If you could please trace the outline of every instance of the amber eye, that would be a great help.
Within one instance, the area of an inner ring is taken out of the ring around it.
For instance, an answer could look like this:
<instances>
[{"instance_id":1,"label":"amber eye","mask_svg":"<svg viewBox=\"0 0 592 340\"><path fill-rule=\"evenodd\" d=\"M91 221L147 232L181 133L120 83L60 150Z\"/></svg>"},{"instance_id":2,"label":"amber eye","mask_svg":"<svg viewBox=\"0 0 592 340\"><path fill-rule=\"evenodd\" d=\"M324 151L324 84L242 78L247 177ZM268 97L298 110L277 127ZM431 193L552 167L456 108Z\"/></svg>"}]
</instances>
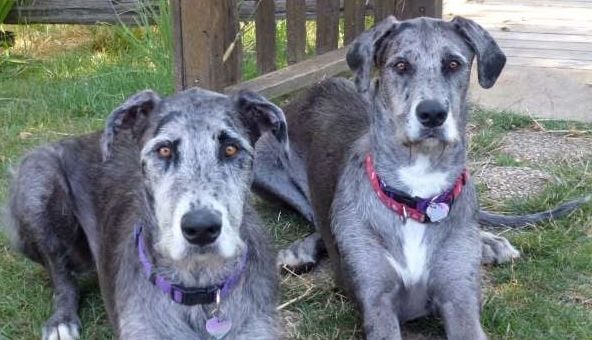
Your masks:
<instances>
[{"instance_id":1,"label":"amber eye","mask_svg":"<svg viewBox=\"0 0 592 340\"><path fill-rule=\"evenodd\" d=\"M448 68L451 70L456 70L460 67L460 63L456 61L450 61L448 65Z\"/></svg>"},{"instance_id":2,"label":"amber eye","mask_svg":"<svg viewBox=\"0 0 592 340\"><path fill-rule=\"evenodd\" d=\"M236 155L238 151L238 149L236 146L232 145L227 145L226 147L225 145L224 152L226 157L232 157Z\"/></svg>"},{"instance_id":3,"label":"amber eye","mask_svg":"<svg viewBox=\"0 0 592 340\"><path fill-rule=\"evenodd\" d=\"M408 66L409 65L405 62L402 61L395 64L395 67L398 72L405 72L407 70Z\"/></svg>"},{"instance_id":4,"label":"amber eye","mask_svg":"<svg viewBox=\"0 0 592 340\"><path fill-rule=\"evenodd\" d=\"M169 158L172 156L172 152L171 148L166 146L161 146L163 147L158 148L158 153L160 157L168 159Z\"/></svg>"}]
</instances>

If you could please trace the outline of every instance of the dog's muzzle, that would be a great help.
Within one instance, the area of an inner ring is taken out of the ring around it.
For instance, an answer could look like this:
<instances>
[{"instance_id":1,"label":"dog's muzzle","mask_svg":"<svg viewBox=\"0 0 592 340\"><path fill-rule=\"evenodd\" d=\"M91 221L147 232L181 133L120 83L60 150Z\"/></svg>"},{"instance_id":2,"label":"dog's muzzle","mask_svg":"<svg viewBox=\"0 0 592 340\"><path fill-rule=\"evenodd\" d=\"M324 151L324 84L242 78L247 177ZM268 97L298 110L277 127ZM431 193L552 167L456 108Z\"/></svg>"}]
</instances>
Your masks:
<instances>
[{"instance_id":1,"label":"dog's muzzle","mask_svg":"<svg viewBox=\"0 0 592 340\"><path fill-rule=\"evenodd\" d=\"M183 236L190 244L194 245L205 246L215 242L219 235L221 234L222 222L221 213L207 209L196 209L188 212L181 218L181 228Z\"/></svg>"},{"instance_id":2,"label":"dog's muzzle","mask_svg":"<svg viewBox=\"0 0 592 340\"><path fill-rule=\"evenodd\" d=\"M424 100L419 103L416 108L416 115L418 120L424 128L433 129L438 128L442 126L446 120L448 115L447 109L439 102L435 100Z\"/></svg>"}]
</instances>

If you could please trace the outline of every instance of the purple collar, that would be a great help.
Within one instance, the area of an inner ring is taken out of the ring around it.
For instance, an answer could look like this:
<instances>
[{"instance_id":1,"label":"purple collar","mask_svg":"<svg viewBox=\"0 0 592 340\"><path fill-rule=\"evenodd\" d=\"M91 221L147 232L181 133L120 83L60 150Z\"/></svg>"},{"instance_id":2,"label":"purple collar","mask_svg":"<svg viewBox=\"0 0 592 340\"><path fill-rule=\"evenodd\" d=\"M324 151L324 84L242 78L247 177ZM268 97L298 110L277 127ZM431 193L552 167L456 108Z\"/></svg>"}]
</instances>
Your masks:
<instances>
[{"instance_id":1,"label":"purple collar","mask_svg":"<svg viewBox=\"0 0 592 340\"><path fill-rule=\"evenodd\" d=\"M211 304L216 302L217 297L224 298L228 296L231 290L235 287L246 267L247 263L248 252L246 249L241 258L239 267L221 284L204 287L188 287L178 284L174 284L164 277L153 272L153 266L146 254L145 248L144 237L142 237L142 226L136 225L134 232L138 254L141 263L146 277L159 289L170 297L175 302L183 305L190 306L201 304Z\"/></svg>"}]
</instances>

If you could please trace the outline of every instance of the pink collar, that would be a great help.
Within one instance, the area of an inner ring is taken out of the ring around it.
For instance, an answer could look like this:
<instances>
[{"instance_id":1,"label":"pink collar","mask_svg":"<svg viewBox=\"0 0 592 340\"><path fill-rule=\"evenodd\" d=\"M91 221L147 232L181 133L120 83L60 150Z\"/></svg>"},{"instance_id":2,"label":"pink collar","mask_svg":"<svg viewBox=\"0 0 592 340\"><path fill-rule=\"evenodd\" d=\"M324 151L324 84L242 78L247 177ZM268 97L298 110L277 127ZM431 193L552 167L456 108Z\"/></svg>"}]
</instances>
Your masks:
<instances>
[{"instance_id":1,"label":"pink collar","mask_svg":"<svg viewBox=\"0 0 592 340\"><path fill-rule=\"evenodd\" d=\"M455 182L452 188L440 194L430 198L413 197L404 192L388 186L379 177L374 167L371 154L367 154L365 161L366 172L373 188L380 200L389 208L399 215L404 220L410 218L422 223L438 222L447 217L455 199L460 195L464 186L469 178L468 172L465 168Z\"/></svg>"}]
</instances>

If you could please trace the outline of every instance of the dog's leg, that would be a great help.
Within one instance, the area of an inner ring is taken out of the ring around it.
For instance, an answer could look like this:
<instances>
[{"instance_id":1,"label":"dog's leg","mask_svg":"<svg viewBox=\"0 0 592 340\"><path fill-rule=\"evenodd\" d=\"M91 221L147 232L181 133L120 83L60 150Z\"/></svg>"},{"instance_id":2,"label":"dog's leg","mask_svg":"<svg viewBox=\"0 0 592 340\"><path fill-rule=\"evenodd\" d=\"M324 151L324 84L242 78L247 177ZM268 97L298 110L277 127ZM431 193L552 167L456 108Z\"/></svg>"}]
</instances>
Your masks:
<instances>
[{"instance_id":1,"label":"dog's leg","mask_svg":"<svg viewBox=\"0 0 592 340\"><path fill-rule=\"evenodd\" d=\"M478 229L467 231L460 228L455 232L451 232L439 251L433 254L434 261L431 266L431 270L428 288L432 293L433 301L443 319L448 339L457 340L463 340L467 339L478 340L487 338L480 323L481 289L480 264L481 248L477 243L479 239Z\"/></svg>"},{"instance_id":2,"label":"dog's leg","mask_svg":"<svg viewBox=\"0 0 592 340\"><path fill-rule=\"evenodd\" d=\"M482 250L481 264L500 264L509 262L520 257L520 252L514 248L508 240L503 237L495 235L489 232L481 231L480 234Z\"/></svg>"},{"instance_id":3,"label":"dog's leg","mask_svg":"<svg viewBox=\"0 0 592 340\"><path fill-rule=\"evenodd\" d=\"M453 340L463 340L467 339L478 340L485 340L487 338L480 324L478 300L459 295L443 303L438 307L445 324L447 338ZM460 301L464 301L461 305Z\"/></svg>"},{"instance_id":4,"label":"dog's leg","mask_svg":"<svg viewBox=\"0 0 592 340\"><path fill-rule=\"evenodd\" d=\"M393 302L395 297L392 291L376 292L378 291L366 291L363 296L357 296L362 310L363 316L363 326L365 338L369 340L373 340L394 339L392 340L402 339L398 319L394 312L394 307Z\"/></svg>"},{"instance_id":5,"label":"dog's leg","mask_svg":"<svg viewBox=\"0 0 592 340\"><path fill-rule=\"evenodd\" d=\"M401 339L400 325L396 312L397 292L399 288L397 277L392 267L388 265L385 255L377 251L370 251L370 249L381 249L378 244L371 248L366 244L363 252L355 255L356 259L344 258L341 264L343 268L342 277L349 278L350 286L346 288L355 296L362 313L365 338L369 340L388 339Z\"/></svg>"},{"instance_id":6,"label":"dog's leg","mask_svg":"<svg viewBox=\"0 0 592 340\"><path fill-rule=\"evenodd\" d=\"M256 152L254 166L254 180L252 185L253 191L263 198L270 202L278 203L282 203L293 209L306 219L312 226L314 223L313 214L313 210L308 197L308 186L304 161L292 148L289 155L285 154L281 144L270 134L264 134L256 144Z\"/></svg>"},{"instance_id":7,"label":"dog's leg","mask_svg":"<svg viewBox=\"0 0 592 340\"><path fill-rule=\"evenodd\" d=\"M79 338L80 322L77 313L79 298L79 294L75 279L68 267L67 260L65 257L57 255L47 259L46 267L49 272L54 290L53 301L54 312L48 320L43 328L43 334L42 339L47 340L67 340Z\"/></svg>"},{"instance_id":8,"label":"dog's leg","mask_svg":"<svg viewBox=\"0 0 592 340\"><path fill-rule=\"evenodd\" d=\"M309 271L315 266L326 251L323 241L319 232L315 232L304 238L295 241L287 248L283 249L278 253L277 262L278 266L281 267L285 266L297 273L301 273Z\"/></svg>"},{"instance_id":9,"label":"dog's leg","mask_svg":"<svg viewBox=\"0 0 592 340\"><path fill-rule=\"evenodd\" d=\"M481 326L480 319L480 286L471 280L467 280L465 276L471 276L460 272L456 273L456 270L450 269L448 275L447 282L439 281L434 291L434 301L444 322L447 338L453 340L463 340L467 339L480 340L487 338Z\"/></svg>"},{"instance_id":10,"label":"dog's leg","mask_svg":"<svg viewBox=\"0 0 592 340\"><path fill-rule=\"evenodd\" d=\"M341 255L339 279L348 293L353 295L362 313L365 338L370 340L379 339L401 339L400 325L396 311L397 295L401 286L400 281L394 267L389 262L389 255L368 226L364 225L355 214L355 210L349 205L342 205L337 198L333 206L340 207L334 215L332 225L332 231Z\"/></svg>"},{"instance_id":11,"label":"dog's leg","mask_svg":"<svg viewBox=\"0 0 592 340\"><path fill-rule=\"evenodd\" d=\"M79 335L80 322L77 314L79 295L73 271L93 266L86 240L74 212L67 180L63 174L58 154L52 146L36 150L25 157L11 187L10 204L12 226L22 242L21 248L27 256L43 265L49 274L54 291L54 311L43 328L43 340L62 340L77 339Z\"/></svg>"}]
</instances>

